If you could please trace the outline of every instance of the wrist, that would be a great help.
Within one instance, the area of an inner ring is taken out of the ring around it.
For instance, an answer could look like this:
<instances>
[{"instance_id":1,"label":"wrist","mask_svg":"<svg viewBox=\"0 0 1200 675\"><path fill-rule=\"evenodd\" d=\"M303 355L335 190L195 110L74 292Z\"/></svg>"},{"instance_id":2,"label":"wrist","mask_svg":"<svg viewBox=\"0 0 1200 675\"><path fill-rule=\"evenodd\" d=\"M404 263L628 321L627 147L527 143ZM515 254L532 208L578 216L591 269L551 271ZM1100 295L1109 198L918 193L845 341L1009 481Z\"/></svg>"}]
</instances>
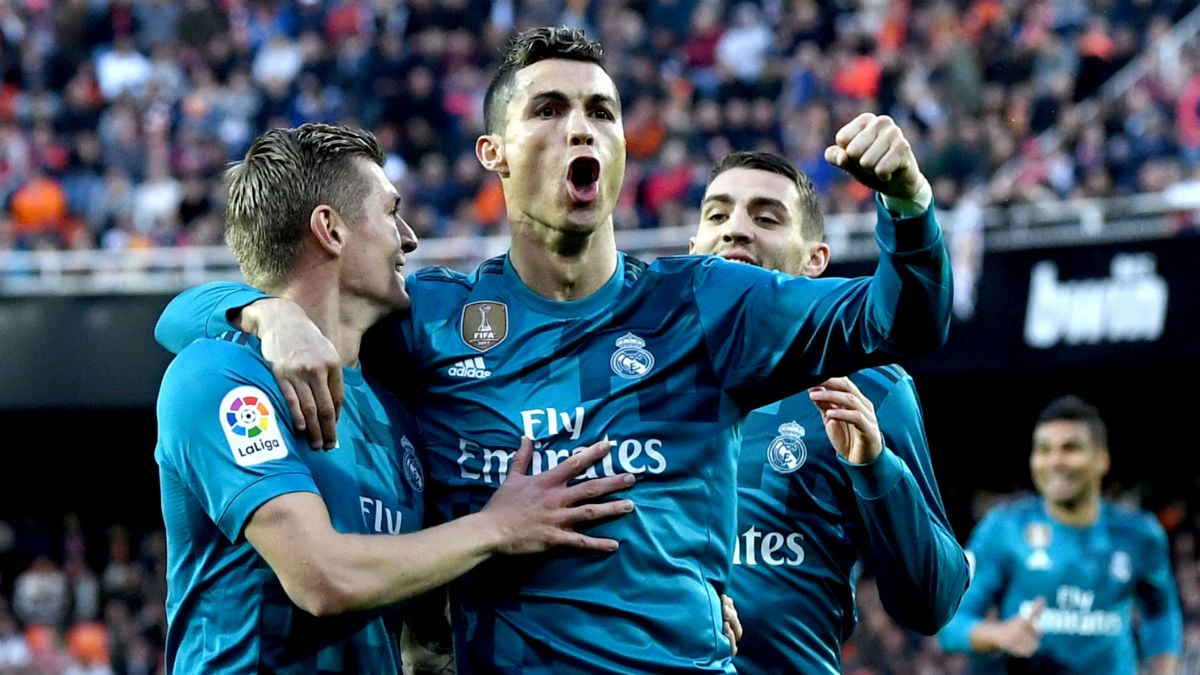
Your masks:
<instances>
[{"instance_id":1,"label":"wrist","mask_svg":"<svg viewBox=\"0 0 1200 675\"><path fill-rule=\"evenodd\" d=\"M932 203L933 196L931 185L923 176L921 185L915 195L910 198L897 197L881 194L881 198L884 205L890 212L899 217L905 218L918 216L926 212Z\"/></svg>"}]
</instances>

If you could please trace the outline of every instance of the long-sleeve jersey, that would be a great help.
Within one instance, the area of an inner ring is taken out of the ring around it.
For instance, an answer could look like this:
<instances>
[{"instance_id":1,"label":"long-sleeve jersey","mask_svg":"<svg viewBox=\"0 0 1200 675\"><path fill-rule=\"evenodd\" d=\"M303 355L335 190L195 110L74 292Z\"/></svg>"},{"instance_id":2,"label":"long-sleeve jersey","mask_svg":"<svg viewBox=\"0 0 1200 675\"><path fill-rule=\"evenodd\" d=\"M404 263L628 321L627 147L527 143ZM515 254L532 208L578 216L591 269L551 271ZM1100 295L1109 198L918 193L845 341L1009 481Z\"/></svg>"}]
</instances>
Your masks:
<instances>
[{"instance_id":1,"label":"long-sleeve jersey","mask_svg":"<svg viewBox=\"0 0 1200 675\"><path fill-rule=\"evenodd\" d=\"M254 511L275 497L292 492L313 492L325 499L334 528L341 532L398 534L422 528L424 475L414 444L416 430L388 393L354 369L343 369L346 397L338 424L339 447L317 452L295 433L286 403L254 336L233 332L192 343L171 362L164 375L157 404L159 438L155 452L168 545L166 668L169 673L400 675L401 667L396 628L401 605L317 619L293 605L275 573L242 534Z\"/></svg>"},{"instance_id":2,"label":"long-sleeve jersey","mask_svg":"<svg viewBox=\"0 0 1200 675\"><path fill-rule=\"evenodd\" d=\"M969 652L971 630L995 607L1001 620L1029 612L1038 597L1046 603L1037 624L1042 634L1038 650L1030 659L1009 665L1011 670L1042 675L1129 675L1138 672L1139 656L1143 659L1162 654L1180 655L1182 647L1182 616L1171 567L1166 534L1152 514L1104 501L1097 522L1085 527L1066 526L1050 517L1041 498L1030 496L993 509L981 519L966 544L975 564L974 579L956 615L938 636L946 651Z\"/></svg>"},{"instance_id":3,"label":"long-sleeve jersey","mask_svg":"<svg viewBox=\"0 0 1200 675\"><path fill-rule=\"evenodd\" d=\"M757 409L746 419L738 464L738 532L730 591L745 631L734 661L740 675L796 674L841 674L841 648L856 627L855 572L860 564L875 576L884 607L901 625L926 634L933 634L951 618L968 585L968 561L948 522L934 475L914 380L900 366L892 365L855 372L850 378L874 406L886 449L872 463L852 464L839 457L826 434L819 411L805 392Z\"/></svg>"},{"instance_id":4,"label":"long-sleeve jersey","mask_svg":"<svg viewBox=\"0 0 1200 675\"><path fill-rule=\"evenodd\" d=\"M587 476L628 472L640 479L629 491L635 512L581 530L622 542L611 555L559 548L541 555L493 558L452 584L456 663L460 673L587 674L604 673L734 673L718 595L727 590L736 531L736 458L742 422L750 410L833 376L938 347L947 336L952 295L948 257L932 210L899 226L881 207L878 239L883 250L875 276L857 279L802 279L709 256L665 257L648 264L620 254L614 275L600 290L578 301L558 302L539 296L523 283L505 255L484 262L471 275L434 267L409 276L410 312L389 318L369 331L362 352L364 367L399 392L418 414L426 449L430 496L445 519L479 510L501 482L521 434L535 439L534 472L545 470L579 447L607 438L614 448ZM225 312L260 296L235 285L212 285L187 292L170 304L155 334L170 349L225 321Z\"/></svg>"}]
</instances>

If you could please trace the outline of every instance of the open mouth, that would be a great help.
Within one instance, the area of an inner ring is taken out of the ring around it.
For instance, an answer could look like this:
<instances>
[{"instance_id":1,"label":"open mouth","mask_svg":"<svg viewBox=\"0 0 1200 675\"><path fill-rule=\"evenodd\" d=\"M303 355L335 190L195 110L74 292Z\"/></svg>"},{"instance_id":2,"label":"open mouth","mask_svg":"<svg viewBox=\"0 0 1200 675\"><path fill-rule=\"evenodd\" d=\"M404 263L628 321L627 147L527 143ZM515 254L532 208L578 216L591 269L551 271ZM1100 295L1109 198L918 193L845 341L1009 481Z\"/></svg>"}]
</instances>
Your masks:
<instances>
[{"instance_id":1,"label":"open mouth","mask_svg":"<svg viewBox=\"0 0 1200 675\"><path fill-rule=\"evenodd\" d=\"M737 262L747 264L754 266L760 266L756 260L748 254L740 251L728 251L720 254L721 257L728 261Z\"/></svg>"},{"instance_id":2,"label":"open mouth","mask_svg":"<svg viewBox=\"0 0 1200 675\"><path fill-rule=\"evenodd\" d=\"M582 157L574 160L570 163L568 170L568 188L571 198L577 202L592 202L598 194L600 167L599 161L590 157Z\"/></svg>"}]
</instances>

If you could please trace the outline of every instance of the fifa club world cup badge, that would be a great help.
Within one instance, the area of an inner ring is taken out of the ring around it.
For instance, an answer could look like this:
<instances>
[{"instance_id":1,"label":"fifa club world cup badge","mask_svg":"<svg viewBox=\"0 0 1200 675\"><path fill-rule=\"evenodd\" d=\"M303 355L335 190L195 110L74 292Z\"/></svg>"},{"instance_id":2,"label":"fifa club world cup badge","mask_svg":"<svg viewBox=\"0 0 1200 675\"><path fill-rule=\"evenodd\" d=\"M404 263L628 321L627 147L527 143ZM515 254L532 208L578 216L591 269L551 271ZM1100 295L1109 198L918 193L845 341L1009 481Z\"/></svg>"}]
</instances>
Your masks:
<instances>
[{"instance_id":1,"label":"fifa club world cup badge","mask_svg":"<svg viewBox=\"0 0 1200 675\"><path fill-rule=\"evenodd\" d=\"M626 379L638 379L646 375L653 368L655 361L654 356L645 349L645 341L631 333L627 333L616 340L617 349L613 354L610 360L610 366L615 374Z\"/></svg>"},{"instance_id":2,"label":"fifa club world cup badge","mask_svg":"<svg viewBox=\"0 0 1200 675\"><path fill-rule=\"evenodd\" d=\"M767 461L775 471L785 474L794 472L803 465L807 457L807 450L803 438L806 432L803 426L794 421L790 421L778 427L779 435L772 440L767 450Z\"/></svg>"},{"instance_id":3,"label":"fifa club world cup badge","mask_svg":"<svg viewBox=\"0 0 1200 675\"><path fill-rule=\"evenodd\" d=\"M505 304L493 301L477 301L463 306L461 324L461 337L465 344L480 352L484 352L502 343L508 335L509 328L508 319L508 310Z\"/></svg>"},{"instance_id":4,"label":"fifa club world cup badge","mask_svg":"<svg viewBox=\"0 0 1200 675\"><path fill-rule=\"evenodd\" d=\"M1024 537L1026 542L1033 550L1025 561L1026 568L1030 570L1047 570L1054 566L1046 550L1052 540L1052 531L1046 523L1031 523L1025 528Z\"/></svg>"}]
</instances>

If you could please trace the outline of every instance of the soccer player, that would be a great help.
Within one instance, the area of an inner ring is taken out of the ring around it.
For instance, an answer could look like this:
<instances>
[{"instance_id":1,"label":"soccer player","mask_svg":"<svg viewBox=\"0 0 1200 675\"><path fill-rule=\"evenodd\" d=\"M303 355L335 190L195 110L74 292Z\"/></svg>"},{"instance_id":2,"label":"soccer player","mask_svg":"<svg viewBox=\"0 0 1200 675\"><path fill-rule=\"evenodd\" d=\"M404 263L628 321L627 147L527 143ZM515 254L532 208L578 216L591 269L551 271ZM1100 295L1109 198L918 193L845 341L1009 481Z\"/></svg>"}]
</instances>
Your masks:
<instances>
[{"instance_id":1,"label":"soccer player","mask_svg":"<svg viewBox=\"0 0 1200 675\"><path fill-rule=\"evenodd\" d=\"M533 472L549 469L592 439L611 439L614 448L592 475L635 474L635 512L587 531L623 541L617 556L559 550L533 558L489 560L451 585L456 664L460 673L734 673L721 605L735 540L736 458L740 422L749 411L837 374L938 348L947 336L952 291L947 251L931 207L931 191L902 133L891 119L864 113L839 130L826 158L878 192L880 260L874 277L811 280L709 257L680 255L646 264L616 250L612 213L624 176L625 144L619 95L603 64L601 46L573 28L534 28L515 37L485 96L485 133L477 140L476 157L502 181L512 237L510 251L465 274L442 268L423 269L408 278L412 307L372 327L364 343L364 366L414 405L429 454L429 492L443 518L475 512L487 501L509 469L514 437L534 438ZM304 422L328 444L338 387L316 361L293 358L299 352L319 355L326 342L282 299L266 299L239 313L243 327L263 335L278 372L286 376ZM189 290L171 302L156 328L161 343L175 348L261 295L224 283Z\"/></svg>"},{"instance_id":2,"label":"soccer player","mask_svg":"<svg viewBox=\"0 0 1200 675\"><path fill-rule=\"evenodd\" d=\"M949 620L967 588L969 571L966 558L950 527L935 480L915 383L904 369L895 364L862 370L752 411L743 425L738 464L738 532L729 591L745 630L734 663L742 675L841 673L841 646L856 628L855 567L861 563L874 574L885 608L899 624L925 634L933 634ZM804 173L776 153L750 151L727 154L711 170L690 251L815 279L824 273L831 255L824 238L824 218L816 188Z\"/></svg>"},{"instance_id":3,"label":"soccer player","mask_svg":"<svg viewBox=\"0 0 1200 675\"><path fill-rule=\"evenodd\" d=\"M291 299L335 342L347 387L337 448L311 450L296 431L257 338L237 331L197 341L181 351L165 372L157 404L159 438L156 449L168 550L166 668L168 673L349 673L398 675L402 671L392 603L434 588L498 553L540 553L553 544L568 544L598 557L615 550L616 541L574 532L576 522L619 515L633 507L627 499L573 506L573 502L629 487L631 475L566 486L609 448L601 442L538 477L524 474L533 454L529 439L514 457L507 478L482 510L421 532L425 476L416 447L416 427L396 401L357 367L361 333L382 315L409 305L401 267L418 241L399 213L400 197L382 170L382 153L373 135L339 126L312 124L265 132L229 172L228 240L248 280L263 290Z\"/></svg>"},{"instance_id":4,"label":"soccer player","mask_svg":"<svg viewBox=\"0 0 1200 675\"><path fill-rule=\"evenodd\" d=\"M1034 426L1030 470L1038 495L1019 499L989 511L973 530L966 545L974 565L974 579L957 613L938 636L945 651L999 655L1011 673L1113 675L1175 675L1182 648L1182 616L1171 568L1166 533L1152 514L1117 504L1102 497L1102 481L1110 466L1106 426L1097 408L1072 394L1051 401L1040 413Z\"/></svg>"}]
</instances>

